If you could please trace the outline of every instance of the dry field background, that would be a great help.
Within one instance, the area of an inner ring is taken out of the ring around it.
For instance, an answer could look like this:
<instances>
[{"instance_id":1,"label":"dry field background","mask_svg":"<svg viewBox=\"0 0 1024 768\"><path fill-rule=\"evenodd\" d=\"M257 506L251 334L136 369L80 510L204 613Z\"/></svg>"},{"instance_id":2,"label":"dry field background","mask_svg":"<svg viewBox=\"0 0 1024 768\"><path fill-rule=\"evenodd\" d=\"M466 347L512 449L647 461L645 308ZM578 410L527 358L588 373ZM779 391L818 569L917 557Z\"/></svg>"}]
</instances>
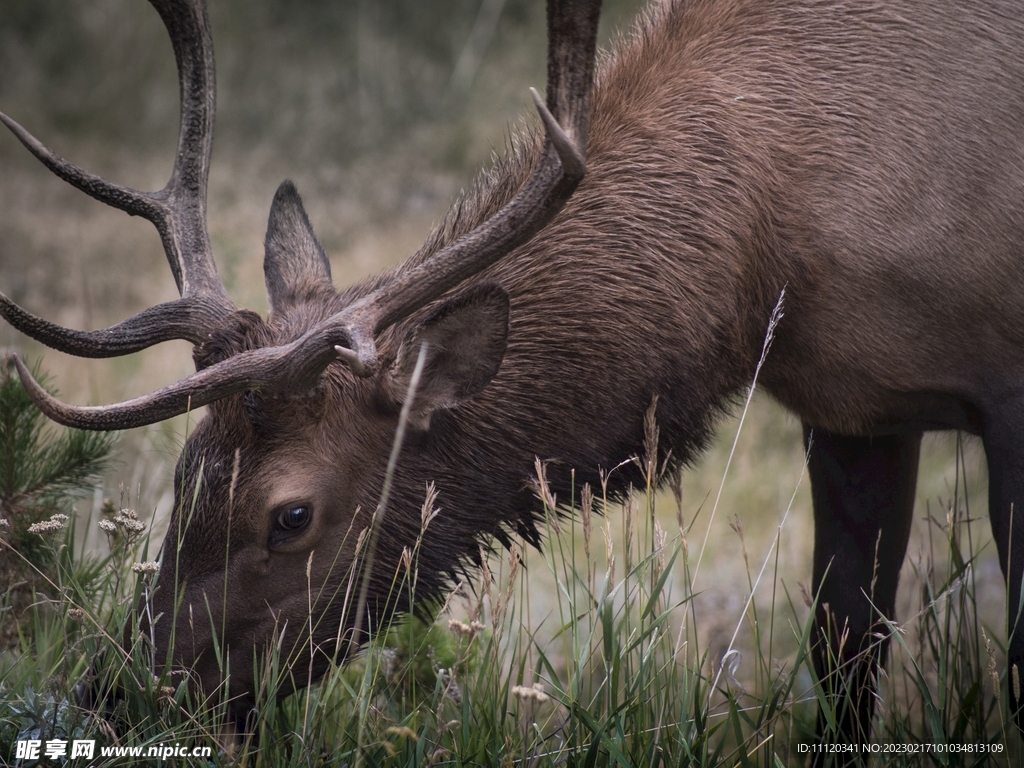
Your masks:
<instances>
[{"instance_id":1,"label":"dry field background","mask_svg":"<svg viewBox=\"0 0 1024 768\"><path fill-rule=\"evenodd\" d=\"M335 282L341 286L411 254L462 184L467 184L527 108L527 86L544 84L543 3L511 0L313 2L210 0L219 71L219 110L210 187L210 231L221 274L235 303L263 312L262 241L270 199L283 177L295 180L332 262ZM118 182L146 189L160 188L169 172L177 127L177 89L172 53L156 14L143 0L5 0L0 6L0 107L68 159ZM809 582L813 525L798 422L765 397L756 395L727 475L724 468L737 427L735 418L723 422L713 449L684 477L682 516L687 525L691 563L704 547L696 584L700 633L714 660L721 657L743 616L749 589L739 528L755 575L778 534L778 569L772 560L757 597L770 602L774 583L781 603L783 583L795 598ZM102 328L176 293L152 226L95 203L50 175L10 135L0 135L0 289L31 311L73 328ZM80 361L49 351L42 360L65 399L78 403L109 402L137 395L190 372L190 349L179 341L118 361ZM919 609L929 550L940 550L948 504L965 480L956 474L956 436L934 435L925 440L915 525L901 588L902 617ZM106 495L126 487L131 503L160 524L169 509L171 474L185 426L181 418L124 436L119 466L107 480ZM985 475L980 444L966 439L962 455L972 514L981 620L1003 637L1003 589L985 514ZM534 566L530 575L534 619L542 628L551 611L546 569ZM633 0L606 3L604 30L622 29L637 5ZM38 360L43 350L2 325L0 343ZM664 527L677 532L675 501L666 493L658 500ZM724 475L724 489L712 521L710 513Z\"/></svg>"}]
</instances>

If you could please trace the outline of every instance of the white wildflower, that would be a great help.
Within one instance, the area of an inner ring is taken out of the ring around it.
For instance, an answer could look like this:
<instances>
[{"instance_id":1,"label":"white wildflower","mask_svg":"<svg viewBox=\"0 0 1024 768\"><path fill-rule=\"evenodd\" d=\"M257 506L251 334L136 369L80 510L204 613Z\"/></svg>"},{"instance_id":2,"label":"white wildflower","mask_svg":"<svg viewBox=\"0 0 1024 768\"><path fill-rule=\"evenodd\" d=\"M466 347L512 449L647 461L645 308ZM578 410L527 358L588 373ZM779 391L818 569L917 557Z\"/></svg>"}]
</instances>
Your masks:
<instances>
[{"instance_id":1,"label":"white wildflower","mask_svg":"<svg viewBox=\"0 0 1024 768\"><path fill-rule=\"evenodd\" d=\"M113 522L128 534L138 534L144 532L146 528L146 524L139 520L135 510L127 509L121 509L113 519Z\"/></svg>"},{"instance_id":2,"label":"white wildflower","mask_svg":"<svg viewBox=\"0 0 1024 768\"><path fill-rule=\"evenodd\" d=\"M139 519L135 510L127 509L121 509L109 520L101 520L98 524L101 529L109 535L119 532L130 542L134 540L146 530L146 524Z\"/></svg>"},{"instance_id":3,"label":"white wildflower","mask_svg":"<svg viewBox=\"0 0 1024 768\"><path fill-rule=\"evenodd\" d=\"M44 534L58 531L65 528L69 520L68 516L63 514L58 513L53 515L47 520L33 524L28 529L29 533Z\"/></svg>"},{"instance_id":4,"label":"white wildflower","mask_svg":"<svg viewBox=\"0 0 1024 768\"><path fill-rule=\"evenodd\" d=\"M538 682L529 687L523 686L514 686L511 691L512 695L523 700L530 700L534 701L538 704L542 704L549 701L550 697L545 692L542 684Z\"/></svg>"},{"instance_id":5,"label":"white wildflower","mask_svg":"<svg viewBox=\"0 0 1024 768\"><path fill-rule=\"evenodd\" d=\"M468 624L455 619L451 619L448 625L450 631L454 634L461 637L467 637L471 639L485 629L485 625L475 619Z\"/></svg>"},{"instance_id":6,"label":"white wildflower","mask_svg":"<svg viewBox=\"0 0 1024 768\"><path fill-rule=\"evenodd\" d=\"M138 574L150 574L158 572L160 567L158 561L149 561L147 562L137 562L132 565L132 571Z\"/></svg>"},{"instance_id":7,"label":"white wildflower","mask_svg":"<svg viewBox=\"0 0 1024 768\"><path fill-rule=\"evenodd\" d=\"M471 634L471 629L469 625L452 618L449 622L449 629L453 634L460 635Z\"/></svg>"}]
</instances>

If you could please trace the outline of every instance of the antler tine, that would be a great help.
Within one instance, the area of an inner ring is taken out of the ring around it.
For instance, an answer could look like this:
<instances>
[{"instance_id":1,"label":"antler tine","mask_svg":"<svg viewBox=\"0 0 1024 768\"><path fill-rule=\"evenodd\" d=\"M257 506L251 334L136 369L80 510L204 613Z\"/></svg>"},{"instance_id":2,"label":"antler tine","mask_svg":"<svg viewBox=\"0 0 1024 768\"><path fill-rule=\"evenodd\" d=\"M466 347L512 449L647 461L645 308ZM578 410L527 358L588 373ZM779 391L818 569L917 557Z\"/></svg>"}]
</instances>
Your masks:
<instances>
[{"instance_id":1,"label":"antler tine","mask_svg":"<svg viewBox=\"0 0 1024 768\"><path fill-rule=\"evenodd\" d=\"M331 362L340 358L359 376L370 376L379 368L374 336L432 301L527 241L556 215L585 175L585 156L600 0L553 0L549 4L549 65L547 105L533 93L547 135L540 159L518 194L490 220L375 292L359 300L289 344L241 353L148 395L120 404L88 408L60 404L33 381L20 361L18 371L36 404L52 419L66 425L86 429L123 429L153 423L244 390L298 391L313 384ZM201 175L205 185L205 159L181 153L174 169L182 190ZM151 0L160 12L173 36L178 15L165 12L172 0ZM182 129L200 122L200 113L186 120L186 98L183 94ZM181 66L179 43L175 43L185 94L187 68ZM179 189L172 178L171 193Z\"/></svg>"},{"instance_id":2,"label":"antler tine","mask_svg":"<svg viewBox=\"0 0 1024 768\"><path fill-rule=\"evenodd\" d=\"M554 217L573 193L585 174L585 155L590 115L590 99L601 1L552 0L548 4L548 82L546 107L534 89L530 90L546 131L546 140L541 160L514 199L485 223L380 289L365 300L376 308L359 308L359 314L373 318L371 338L472 276L486 269L512 250L530 239ZM324 322L324 330L336 325L351 327L352 319L344 312ZM367 357L376 356L375 350L358 351L365 365Z\"/></svg>"},{"instance_id":3,"label":"antler tine","mask_svg":"<svg viewBox=\"0 0 1024 768\"><path fill-rule=\"evenodd\" d=\"M150 0L167 28L177 60L181 98L181 114L178 149L171 177L163 190L151 193L116 184L76 166L53 152L13 119L0 112L0 119L34 156L57 176L99 201L130 214L145 217L158 229L179 294L186 297L202 293L219 297L229 312L234 309L216 273L206 227L206 191L212 143L215 102L215 80L212 41L205 4L202 0Z\"/></svg>"},{"instance_id":4,"label":"antler tine","mask_svg":"<svg viewBox=\"0 0 1024 768\"><path fill-rule=\"evenodd\" d=\"M27 312L0 291L0 313L13 327L50 348L83 358L105 358L126 355L165 341L186 340L197 345L206 340L202 329L210 327L219 316L221 305L201 297L178 299L149 308L118 324L103 330L91 331L80 331L63 327Z\"/></svg>"},{"instance_id":5,"label":"antler tine","mask_svg":"<svg viewBox=\"0 0 1024 768\"><path fill-rule=\"evenodd\" d=\"M234 309L216 272L206 222L207 187L213 138L216 90L213 46L205 0L149 0L162 19L170 37L178 68L181 109L178 148L171 177L166 187L154 196L167 200L174 240L172 265L181 295L185 297L201 294L220 297L230 312ZM167 250L168 259L172 261L172 250Z\"/></svg>"},{"instance_id":6,"label":"antler tine","mask_svg":"<svg viewBox=\"0 0 1024 768\"><path fill-rule=\"evenodd\" d=\"M548 85L546 106L534 89L530 90L547 133L541 160L516 196L487 222L363 299L323 322L313 333L332 344L349 348L350 352L341 356L358 376L371 376L378 366L374 336L488 267L529 239L555 217L585 175L585 155L590 116L590 100L601 0L551 0L548 4Z\"/></svg>"},{"instance_id":7,"label":"antler tine","mask_svg":"<svg viewBox=\"0 0 1024 768\"><path fill-rule=\"evenodd\" d=\"M142 216L160 228L167 215L167 208L149 194L113 183L72 164L49 149L18 123L5 114L0 113L0 119L7 127L38 160L57 176L63 180L101 202L133 215Z\"/></svg>"},{"instance_id":8,"label":"antler tine","mask_svg":"<svg viewBox=\"0 0 1024 768\"><path fill-rule=\"evenodd\" d=\"M0 293L0 315L20 331L57 350L85 357L109 357L127 354L167 340L184 339L199 344L210 327L235 310L216 272L206 225L206 189L212 142L215 92L212 42L205 5L201 0L152 0L170 35L178 66L181 94L181 122L178 150L170 179L162 191L149 193L116 184L76 166L53 152L14 120L0 112L0 121L55 175L96 199L119 210L146 218L156 227L177 286L183 299L150 308L123 322L105 330L86 332L69 329L35 317Z\"/></svg>"},{"instance_id":9,"label":"antler tine","mask_svg":"<svg viewBox=\"0 0 1024 768\"><path fill-rule=\"evenodd\" d=\"M48 418L65 426L98 431L112 431L132 428L157 422L205 405L216 398L203 398L199 388L194 399L188 393L180 394L181 381L147 395L112 406L85 407L68 405L56 399L40 386L18 355L12 355L21 381L31 399ZM248 379L234 379L226 390L224 386L219 387L220 398L236 391L243 391L249 384ZM192 375L204 379L215 379L216 375L210 376L212 367Z\"/></svg>"},{"instance_id":10,"label":"antler tine","mask_svg":"<svg viewBox=\"0 0 1024 768\"><path fill-rule=\"evenodd\" d=\"M248 390L299 391L313 384L337 354L333 348L319 344L319 354L310 354L308 334L298 340L286 345L243 352L221 363L213 365L149 394L113 405L89 407L67 405L54 398L39 385L17 355L12 355L21 380L29 396L48 418L63 425L81 429L101 431L129 429L150 424L185 413L235 393ZM306 354L296 354L300 347Z\"/></svg>"}]
</instances>

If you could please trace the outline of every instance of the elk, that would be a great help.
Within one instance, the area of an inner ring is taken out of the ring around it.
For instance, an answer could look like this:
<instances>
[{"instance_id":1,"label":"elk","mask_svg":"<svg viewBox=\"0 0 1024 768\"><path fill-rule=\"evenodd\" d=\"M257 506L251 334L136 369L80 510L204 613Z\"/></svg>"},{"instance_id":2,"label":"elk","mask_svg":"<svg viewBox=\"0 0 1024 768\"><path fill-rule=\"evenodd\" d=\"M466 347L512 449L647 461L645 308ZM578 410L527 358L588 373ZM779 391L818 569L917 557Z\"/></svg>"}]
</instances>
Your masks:
<instances>
[{"instance_id":1,"label":"elk","mask_svg":"<svg viewBox=\"0 0 1024 768\"><path fill-rule=\"evenodd\" d=\"M233 656L230 692L251 705L253 657L284 624L293 642L308 623L306 563L316 584L335 584L356 550L353 536L375 509L398 416L421 347L426 356L371 582L367 627L388 609L387 578L417 535L424 486L435 481L441 513L426 532L421 548L419 593L436 595L487 539L518 533L537 543L537 502L527 483L537 457L550 463L548 479L558 497L569 498L571 481L598 483L600 471L642 451L644 413L656 395L661 461L682 466L702 448L718 416L752 379L770 316L784 287L787 305L759 383L804 423L814 508L819 670L824 674L825 642L845 628L844 675L832 694L854 696L833 738L863 738L872 715L874 676L887 651L872 635L880 614L890 618L909 533L921 435L925 430L962 430L982 438L990 474L990 518L1009 591L1008 677L1016 679L1024 659L1024 630L1018 620L1024 564L1024 523L1012 515L1024 502L1024 142L1024 21L1016 3L985 0L956 6L941 0L777 0L674 0L653 8L592 76L599 2L550 2L547 97L535 97L544 131L525 135L508 158L482 176L406 264L339 292L293 185L282 183L271 206L264 254L270 316L235 309L217 275L206 229L206 184L215 104L212 44L203 0L151 0L167 26L178 63L182 97L180 143L171 179L161 192L143 194L95 177L53 154L6 115L0 119L53 172L89 195L156 225L181 296L104 331L83 332L54 326L0 296L0 312L14 327L56 350L87 357L122 355L172 338L193 342L196 373L148 395L116 405L81 407L62 404L40 389L19 360L19 374L37 404L56 422L85 429L127 429L209 406L184 448L174 477L180 501L172 515L153 613L166 616L151 627L159 658L167 652L175 583L184 587L181 611L207 605ZM219 685L212 630L179 619L174 663L195 669L203 687ZM354 629L332 604L316 605L315 653L305 654L315 679L343 652L334 639ZM638 479L627 469L612 478L615 491ZM1021 707L1011 684L1010 710Z\"/></svg>"}]
</instances>

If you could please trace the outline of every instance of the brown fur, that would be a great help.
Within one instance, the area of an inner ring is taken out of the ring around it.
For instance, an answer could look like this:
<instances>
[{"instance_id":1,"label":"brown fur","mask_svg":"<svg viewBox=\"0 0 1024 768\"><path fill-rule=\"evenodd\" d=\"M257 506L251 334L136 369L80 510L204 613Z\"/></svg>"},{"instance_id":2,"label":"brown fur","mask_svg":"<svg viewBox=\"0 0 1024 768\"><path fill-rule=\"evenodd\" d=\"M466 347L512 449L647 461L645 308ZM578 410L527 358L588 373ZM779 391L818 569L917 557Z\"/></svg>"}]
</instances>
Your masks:
<instances>
[{"instance_id":1,"label":"brown fur","mask_svg":"<svg viewBox=\"0 0 1024 768\"><path fill-rule=\"evenodd\" d=\"M959 428L981 433L990 404L1020 392L1024 362L1024 130L1024 14L1011 2L775 0L688 0L655 7L604 63L595 90L586 179L549 227L476 280L471 306L487 305L489 284L503 287L512 301L506 349L490 385L456 406L433 408L405 446L377 557L370 622L378 622L401 551L416 541L426 483L436 482L441 513L428 530L421 552L419 597L433 598L491 535L505 543L513 531L536 543L536 503L528 484L536 456L546 462L557 497L570 498L570 468L580 485L642 450L643 413L656 395L662 457L684 464L703 446L717 414L751 381L770 313L785 286L785 314L760 382L810 427L841 436ZM337 588L376 502L397 417L396 385L426 311L383 334L381 374L358 380L340 362L329 367L316 391L271 398L249 393L214 404L187 444L177 488L187 502L204 463L202 493L179 551L175 535L190 511L179 502L165 548L157 605L168 614L174 578L188 583L183 613L210 598L218 627L223 578L228 584L227 641L233 650L233 693L249 695L252 648L261 650L287 619L289 648L307 622L307 560L313 553L311 582ZM391 278L392 272L336 294L303 286L265 322L249 316L196 352L204 361L287 340ZM457 204L404 271L483 221L514 194L534 163L540 142L529 134ZM305 500L315 505L315 526L286 552L268 547L274 504ZM207 685L220 679L209 650L210 633L197 627L178 646L179 662L196 668ZM343 619L335 601L314 634L321 650L315 674L324 670ZM627 471L615 475L616 491L636 478ZM166 643L167 618L157 628L157 645ZM228 500L237 451L239 475ZM223 572L230 516L230 560Z\"/></svg>"}]
</instances>

